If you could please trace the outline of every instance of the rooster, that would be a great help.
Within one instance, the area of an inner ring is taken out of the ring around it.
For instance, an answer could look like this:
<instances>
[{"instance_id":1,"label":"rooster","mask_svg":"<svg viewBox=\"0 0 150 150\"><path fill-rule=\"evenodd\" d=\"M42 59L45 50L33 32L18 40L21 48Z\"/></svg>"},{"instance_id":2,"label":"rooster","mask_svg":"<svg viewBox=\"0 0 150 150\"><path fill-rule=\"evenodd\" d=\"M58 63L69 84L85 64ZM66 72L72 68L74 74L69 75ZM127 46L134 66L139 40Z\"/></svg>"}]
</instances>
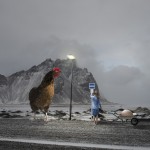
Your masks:
<instances>
[{"instance_id":1,"label":"rooster","mask_svg":"<svg viewBox=\"0 0 150 150\"><path fill-rule=\"evenodd\" d=\"M29 99L31 108L34 113L34 120L35 118L36 111L41 110L45 115L46 122L48 119L47 113L50 105L52 101L52 99L54 95L54 78L58 77L60 75L61 71L59 68L54 68L46 74L43 79L41 83L38 87L34 87L30 90L29 95Z\"/></svg>"}]
</instances>

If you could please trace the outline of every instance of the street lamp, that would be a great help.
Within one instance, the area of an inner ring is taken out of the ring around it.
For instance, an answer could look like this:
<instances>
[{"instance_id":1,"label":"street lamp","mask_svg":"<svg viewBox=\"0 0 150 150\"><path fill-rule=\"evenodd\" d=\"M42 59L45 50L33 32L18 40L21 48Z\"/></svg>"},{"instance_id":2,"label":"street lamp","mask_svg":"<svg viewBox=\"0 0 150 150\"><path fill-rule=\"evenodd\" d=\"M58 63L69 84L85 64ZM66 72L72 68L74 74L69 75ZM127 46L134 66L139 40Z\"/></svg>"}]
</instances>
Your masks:
<instances>
[{"instance_id":1,"label":"street lamp","mask_svg":"<svg viewBox=\"0 0 150 150\"><path fill-rule=\"evenodd\" d=\"M67 55L67 58L71 60L71 82L70 80L71 84L71 90L70 103L70 107L69 116L69 120L71 120L72 108L72 85L73 71L73 60L76 58L74 56L70 54L71 55Z\"/></svg>"}]
</instances>

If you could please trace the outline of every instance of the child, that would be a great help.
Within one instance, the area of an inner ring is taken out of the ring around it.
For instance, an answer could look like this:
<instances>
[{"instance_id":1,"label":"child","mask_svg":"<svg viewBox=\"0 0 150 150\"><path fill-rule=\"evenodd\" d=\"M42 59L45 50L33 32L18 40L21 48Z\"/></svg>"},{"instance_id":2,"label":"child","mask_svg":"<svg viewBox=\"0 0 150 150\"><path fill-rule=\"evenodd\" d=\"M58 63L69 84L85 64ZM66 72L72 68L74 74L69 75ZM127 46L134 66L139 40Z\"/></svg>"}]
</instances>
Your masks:
<instances>
[{"instance_id":1,"label":"child","mask_svg":"<svg viewBox=\"0 0 150 150\"><path fill-rule=\"evenodd\" d=\"M98 122L98 117L100 105L99 93L96 91L95 91L91 94L90 98L91 96L91 115L93 116L94 122L96 125Z\"/></svg>"}]
</instances>

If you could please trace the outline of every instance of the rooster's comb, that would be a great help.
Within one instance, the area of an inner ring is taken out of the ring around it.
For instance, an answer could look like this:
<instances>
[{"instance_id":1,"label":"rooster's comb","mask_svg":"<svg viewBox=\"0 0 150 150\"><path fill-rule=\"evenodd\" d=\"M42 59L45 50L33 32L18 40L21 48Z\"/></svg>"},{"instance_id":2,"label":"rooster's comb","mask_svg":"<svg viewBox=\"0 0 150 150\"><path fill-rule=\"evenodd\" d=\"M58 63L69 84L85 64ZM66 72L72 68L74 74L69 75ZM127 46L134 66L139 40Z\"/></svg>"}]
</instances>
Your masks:
<instances>
[{"instance_id":1,"label":"rooster's comb","mask_svg":"<svg viewBox=\"0 0 150 150\"><path fill-rule=\"evenodd\" d=\"M54 66L53 71L60 72L61 72L60 68L56 67L55 68Z\"/></svg>"}]
</instances>

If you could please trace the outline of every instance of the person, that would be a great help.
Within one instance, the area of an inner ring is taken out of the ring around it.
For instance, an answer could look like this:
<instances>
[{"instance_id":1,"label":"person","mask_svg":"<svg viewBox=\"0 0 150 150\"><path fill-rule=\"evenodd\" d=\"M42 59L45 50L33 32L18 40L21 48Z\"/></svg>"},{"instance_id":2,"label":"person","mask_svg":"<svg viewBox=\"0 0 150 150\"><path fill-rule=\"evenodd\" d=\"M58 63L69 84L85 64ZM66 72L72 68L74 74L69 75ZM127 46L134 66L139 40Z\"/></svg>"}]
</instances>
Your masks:
<instances>
[{"instance_id":1,"label":"person","mask_svg":"<svg viewBox=\"0 0 150 150\"><path fill-rule=\"evenodd\" d=\"M96 91L95 91L90 95L91 99L91 114L93 118L95 124L99 123L98 122L98 118L99 110L101 105L100 104L100 97L98 92Z\"/></svg>"}]
</instances>

